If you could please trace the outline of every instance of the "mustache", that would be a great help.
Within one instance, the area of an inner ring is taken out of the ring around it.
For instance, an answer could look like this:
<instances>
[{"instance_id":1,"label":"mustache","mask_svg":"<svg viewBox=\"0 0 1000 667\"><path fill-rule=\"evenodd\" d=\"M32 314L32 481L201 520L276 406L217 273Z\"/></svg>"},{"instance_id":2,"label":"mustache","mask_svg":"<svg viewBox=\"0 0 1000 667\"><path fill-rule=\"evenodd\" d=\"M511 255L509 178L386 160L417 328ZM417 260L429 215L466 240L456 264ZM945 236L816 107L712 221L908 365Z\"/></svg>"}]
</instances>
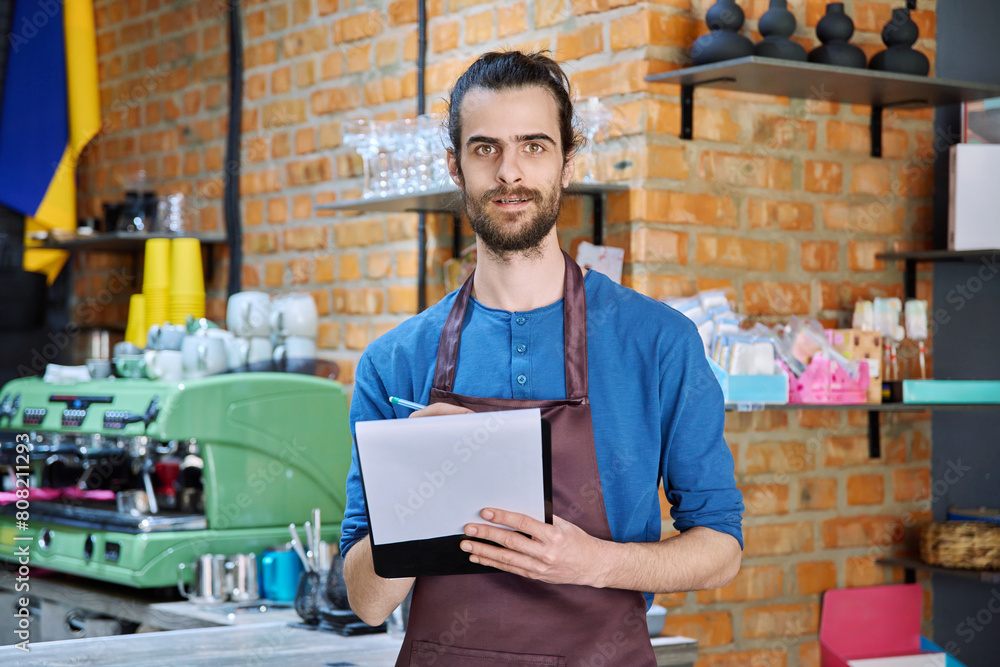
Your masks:
<instances>
[{"instance_id":1,"label":"mustache","mask_svg":"<svg viewBox=\"0 0 1000 667\"><path fill-rule=\"evenodd\" d=\"M538 190L522 187L511 188L507 187L498 187L489 190L483 193L480 199L482 203L509 198L530 199L541 200L541 194Z\"/></svg>"}]
</instances>

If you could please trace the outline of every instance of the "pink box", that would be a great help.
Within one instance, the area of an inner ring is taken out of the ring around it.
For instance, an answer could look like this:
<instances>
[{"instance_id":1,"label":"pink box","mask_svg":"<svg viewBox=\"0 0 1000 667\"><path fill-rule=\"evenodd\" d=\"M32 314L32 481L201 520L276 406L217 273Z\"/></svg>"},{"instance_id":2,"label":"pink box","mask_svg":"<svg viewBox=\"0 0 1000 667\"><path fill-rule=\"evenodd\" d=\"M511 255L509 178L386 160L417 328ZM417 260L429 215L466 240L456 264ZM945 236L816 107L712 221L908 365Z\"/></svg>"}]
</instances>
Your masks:
<instances>
[{"instance_id":1,"label":"pink box","mask_svg":"<svg viewBox=\"0 0 1000 667\"><path fill-rule=\"evenodd\" d=\"M870 384L868 365L866 361L858 361L859 370L858 377L854 378L835 361L826 359L822 353L817 353L800 377L796 377L782 361L778 361L782 369L789 377L789 404L866 404L868 400L868 389Z\"/></svg>"}]
</instances>

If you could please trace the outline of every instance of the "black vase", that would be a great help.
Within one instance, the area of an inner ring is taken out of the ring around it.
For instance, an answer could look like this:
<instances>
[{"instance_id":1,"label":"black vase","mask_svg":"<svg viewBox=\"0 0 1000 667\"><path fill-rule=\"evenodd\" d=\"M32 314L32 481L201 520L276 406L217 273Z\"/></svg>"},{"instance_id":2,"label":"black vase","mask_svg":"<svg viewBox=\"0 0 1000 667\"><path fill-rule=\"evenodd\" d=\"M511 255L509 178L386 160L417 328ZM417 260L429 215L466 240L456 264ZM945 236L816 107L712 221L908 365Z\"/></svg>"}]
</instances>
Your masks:
<instances>
[{"instance_id":1,"label":"black vase","mask_svg":"<svg viewBox=\"0 0 1000 667\"><path fill-rule=\"evenodd\" d=\"M761 17L758 23L758 28L764 39L755 45L755 54L759 56L805 62L807 58L807 52L801 45L788 39L794 33L796 26L796 20L793 13L787 7L787 0L770 0L769 10Z\"/></svg>"},{"instance_id":2,"label":"black vase","mask_svg":"<svg viewBox=\"0 0 1000 667\"><path fill-rule=\"evenodd\" d=\"M700 65L754 55L754 46L751 40L738 33L744 22L746 16L734 0L718 0L706 13L706 22L711 32L697 39L692 48L692 60L694 65Z\"/></svg>"},{"instance_id":3,"label":"black vase","mask_svg":"<svg viewBox=\"0 0 1000 667\"><path fill-rule=\"evenodd\" d=\"M919 29L910 16L910 10L906 8L893 9L892 18L882 30L882 39L888 48L876 54L872 59L869 68L875 70L881 70L923 76L927 76L930 69L930 64L927 57L912 47L919 37Z\"/></svg>"},{"instance_id":4,"label":"black vase","mask_svg":"<svg viewBox=\"0 0 1000 667\"><path fill-rule=\"evenodd\" d=\"M815 63L846 67L865 68L867 61L864 51L858 47L848 43L854 32L854 24L850 17L846 15L843 3L828 3L826 15L817 24L817 36L823 44L809 53L808 60Z\"/></svg>"}]
</instances>

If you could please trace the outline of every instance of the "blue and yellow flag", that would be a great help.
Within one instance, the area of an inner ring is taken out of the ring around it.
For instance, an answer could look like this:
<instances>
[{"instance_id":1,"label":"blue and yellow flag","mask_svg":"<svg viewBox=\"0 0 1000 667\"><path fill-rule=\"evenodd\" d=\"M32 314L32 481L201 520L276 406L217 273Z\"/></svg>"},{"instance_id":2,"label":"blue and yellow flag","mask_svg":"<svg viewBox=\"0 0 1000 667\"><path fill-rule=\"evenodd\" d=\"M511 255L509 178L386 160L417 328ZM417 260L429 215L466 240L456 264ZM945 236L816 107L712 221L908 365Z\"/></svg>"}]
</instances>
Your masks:
<instances>
[{"instance_id":1,"label":"blue and yellow flag","mask_svg":"<svg viewBox=\"0 0 1000 667\"><path fill-rule=\"evenodd\" d=\"M24 269L47 274L50 285L66 261L66 252L39 248L28 236L38 230L75 230L77 225L75 172L79 154L100 129L100 111L94 19L92 0L16 0L13 25L11 29L2 109L0 113L0 202L26 216Z\"/></svg>"}]
</instances>

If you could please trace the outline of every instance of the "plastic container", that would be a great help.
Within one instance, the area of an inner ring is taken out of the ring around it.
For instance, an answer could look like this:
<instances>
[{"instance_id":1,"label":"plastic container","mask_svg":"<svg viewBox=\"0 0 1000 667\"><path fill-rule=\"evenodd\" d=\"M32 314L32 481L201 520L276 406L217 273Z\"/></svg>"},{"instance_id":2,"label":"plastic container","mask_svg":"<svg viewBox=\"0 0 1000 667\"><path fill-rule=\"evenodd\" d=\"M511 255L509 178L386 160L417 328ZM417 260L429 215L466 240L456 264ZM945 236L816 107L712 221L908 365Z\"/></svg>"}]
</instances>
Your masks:
<instances>
[{"instance_id":1,"label":"plastic container","mask_svg":"<svg viewBox=\"0 0 1000 667\"><path fill-rule=\"evenodd\" d=\"M789 383L789 404L867 404L868 400L869 374L867 361L858 361L859 371L857 377L852 378L849 373L836 362L825 358L822 353L817 353L801 376L795 377L783 362L778 362L787 375Z\"/></svg>"}]
</instances>

